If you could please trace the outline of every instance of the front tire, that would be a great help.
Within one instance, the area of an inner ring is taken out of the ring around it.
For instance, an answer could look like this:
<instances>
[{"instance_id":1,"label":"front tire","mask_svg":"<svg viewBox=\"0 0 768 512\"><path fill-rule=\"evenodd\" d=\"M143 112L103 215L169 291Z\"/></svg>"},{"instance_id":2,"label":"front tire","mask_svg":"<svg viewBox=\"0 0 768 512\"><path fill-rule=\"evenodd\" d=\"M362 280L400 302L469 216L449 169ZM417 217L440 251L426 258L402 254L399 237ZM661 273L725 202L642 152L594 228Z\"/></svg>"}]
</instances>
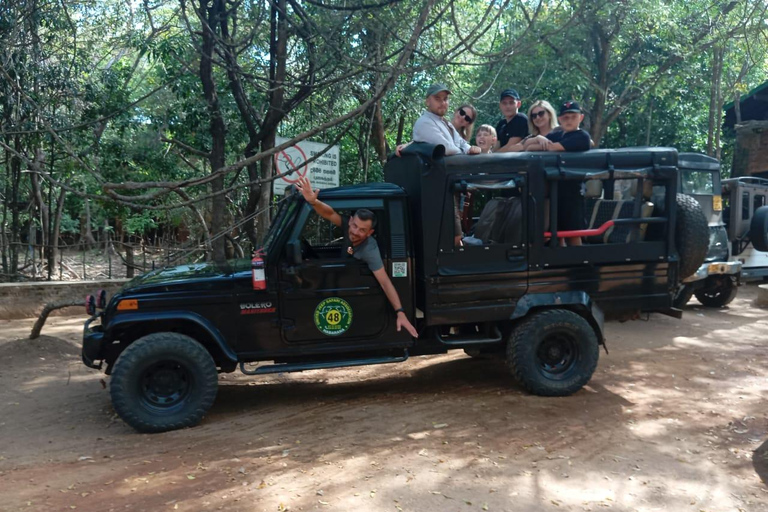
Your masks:
<instances>
[{"instance_id":1,"label":"front tire","mask_svg":"<svg viewBox=\"0 0 768 512\"><path fill-rule=\"evenodd\" d=\"M540 396L567 396L581 389L591 378L596 368L599 356L599 344L595 332L585 319L572 311L561 309L554 309L534 313L515 327L510 337L507 349L507 365L514 376L527 391Z\"/></svg>"},{"instance_id":2,"label":"front tire","mask_svg":"<svg viewBox=\"0 0 768 512\"><path fill-rule=\"evenodd\" d=\"M719 276L712 276L707 279L704 287L695 291L695 296L704 306L714 308L721 308L733 301L737 294L738 288L735 278L728 275L723 275Z\"/></svg>"},{"instance_id":3,"label":"front tire","mask_svg":"<svg viewBox=\"0 0 768 512\"><path fill-rule=\"evenodd\" d=\"M116 361L110 383L110 392L115 410L124 421L139 432L162 432L197 425L215 401L218 385L218 374L214 361L206 349L195 340L182 334L166 332L151 334L141 338L127 347Z\"/></svg>"}]
</instances>

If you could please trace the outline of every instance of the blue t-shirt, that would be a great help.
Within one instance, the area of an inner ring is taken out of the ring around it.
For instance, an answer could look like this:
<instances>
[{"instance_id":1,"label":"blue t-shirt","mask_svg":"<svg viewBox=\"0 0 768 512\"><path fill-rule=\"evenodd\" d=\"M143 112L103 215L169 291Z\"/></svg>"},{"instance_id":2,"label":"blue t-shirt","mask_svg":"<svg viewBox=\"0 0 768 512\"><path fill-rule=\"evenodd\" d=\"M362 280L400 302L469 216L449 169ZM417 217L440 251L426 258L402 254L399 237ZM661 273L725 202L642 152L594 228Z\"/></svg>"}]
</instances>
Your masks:
<instances>
[{"instance_id":1,"label":"blue t-shirt","mask_svg":"<svg viewBox=\"0 0 768 512\"><path fill-rule=\"evenodd\" d=\"M559 143L563 146L564 150L569 152L576 151L585 151L591 149L591 137L587 131L580 129L569 132L559 130L551 132L546 136L551 142Z\"/></svg>"}]
</instances>

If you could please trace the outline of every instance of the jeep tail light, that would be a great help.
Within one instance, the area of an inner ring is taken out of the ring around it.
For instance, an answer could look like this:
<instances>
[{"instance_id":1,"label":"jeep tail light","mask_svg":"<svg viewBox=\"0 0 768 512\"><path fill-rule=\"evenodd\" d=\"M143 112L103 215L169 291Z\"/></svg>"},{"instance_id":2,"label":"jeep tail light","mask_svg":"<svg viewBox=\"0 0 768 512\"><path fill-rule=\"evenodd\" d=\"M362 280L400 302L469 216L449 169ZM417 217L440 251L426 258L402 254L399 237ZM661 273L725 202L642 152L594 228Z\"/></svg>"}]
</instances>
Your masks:
<instances>
[{"instance_id":1,"label":"jeep tail light","mask_svg":"<svg viewBox=\"0 0 768 512\"><path fill-rule=\"evenodd\" d=\"M96 311L96 300L94 295L87 295L85 299L85 306L86 312L89 316L93 316Z\"/></svg>"}]
</instances>

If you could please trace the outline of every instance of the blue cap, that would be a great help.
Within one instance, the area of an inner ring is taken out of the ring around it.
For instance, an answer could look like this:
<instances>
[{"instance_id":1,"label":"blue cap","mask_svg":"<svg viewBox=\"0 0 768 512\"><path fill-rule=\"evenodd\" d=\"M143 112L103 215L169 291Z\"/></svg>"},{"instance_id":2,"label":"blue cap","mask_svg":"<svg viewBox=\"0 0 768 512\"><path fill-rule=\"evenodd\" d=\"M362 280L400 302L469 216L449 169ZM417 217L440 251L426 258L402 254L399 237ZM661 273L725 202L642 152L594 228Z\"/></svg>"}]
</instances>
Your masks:
<instances>
[{"instance_id":1,"label":"blue cap","mask_svg":"<svg viewBox=\"0 0 768 512\"><path fill-rule=\"evenodd\" d=\"M516 100L520 100L520 97L517 91L511 88L502 91L500 97L500 101L504 99L506 97L512 97L516 99Z\"/></svg>"}]
</instances>

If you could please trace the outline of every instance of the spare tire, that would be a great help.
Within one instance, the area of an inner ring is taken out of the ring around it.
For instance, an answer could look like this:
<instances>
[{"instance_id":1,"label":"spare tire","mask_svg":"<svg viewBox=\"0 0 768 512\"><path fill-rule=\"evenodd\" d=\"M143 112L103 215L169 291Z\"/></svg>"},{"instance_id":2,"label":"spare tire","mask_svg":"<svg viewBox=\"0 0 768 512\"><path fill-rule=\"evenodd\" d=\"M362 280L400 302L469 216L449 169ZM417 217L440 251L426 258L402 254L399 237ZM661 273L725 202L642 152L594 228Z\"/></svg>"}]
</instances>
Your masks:
<instances>
[{"instance_id":1,"label":"spare tire","mask_svg":"<svg viewBox=\"0 0 768 512\"><path fill-rule=\"evenodd\" d=\"M709 246L709 231L708 224L700 205L693 197L683 194L676 194L676 213L675 242L679 257L679 276L681 280L693 275L706 258Z\"/></svg>"},{"instance_id":2,"label":"spare tire","mask_svg":"<svg viewBox=\"0 0 768 512\"><path fill-rule=\"evenodd\" d=\"M768 251L768 206L762 206L755 211L750 223L749 237L754 248L759 251L764 252Z\"/></svg>"}]
</instances>

